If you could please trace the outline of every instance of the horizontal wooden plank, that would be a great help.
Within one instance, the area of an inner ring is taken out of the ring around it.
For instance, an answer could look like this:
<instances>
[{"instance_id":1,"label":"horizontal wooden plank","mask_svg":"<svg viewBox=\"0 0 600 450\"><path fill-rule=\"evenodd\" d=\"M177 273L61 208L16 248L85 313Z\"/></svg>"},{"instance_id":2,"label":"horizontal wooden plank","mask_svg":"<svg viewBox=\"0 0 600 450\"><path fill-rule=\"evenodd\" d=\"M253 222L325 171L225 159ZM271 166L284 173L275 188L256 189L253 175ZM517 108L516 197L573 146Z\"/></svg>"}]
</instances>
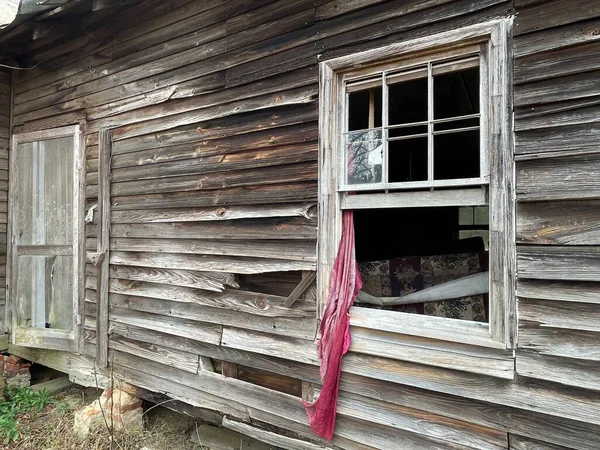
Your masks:
<instances>
[{"instance_id":1,"label":"horizontal wooden plank","mask_svg":"<svg viewBox=\"0 0 600 450\"><path fill-rule=\"evenodd\" d=\"M556 300L558 301L584 303L600 303L600 283L587 282L554 281L548 280L519 280L517 284L517 294L521 297L536 299Z\"/></svg>"},{"instance_id":2,"label":"horizontal wooden plank","mask_svg":"<svg viewBox=\"0 0 600 450\"><path fill-rule=\"evenodd\" d=\"M110 267L110 277L115 278L136 281L156 282L157 283L168 284L212 291L221 292L228 286L236 288L239 287L233 274L214 272L198 272L173 269L167 269L145 268L130 266L123 266L119 265Z\"/></svg>"},{"instance_id":3,"label":"horizontal wooden plank","mask_svg":"<svg viewBox=\"0 0 600 450\"><path fill-rule=\"evenodd\" d=\"M235 256L188 254L149 252L133 252L111 251L110 256L110 263L114 264L146 267L180 269L196 271L206 271L210 272L217 271L239 274L254 274L272 272L307 270L315 270L316 264L313 262L266 258L256 258Z\"/></svg>"},{"instance_id":4,"label":"horizontal wooden plank","mask_svg":"<svg viewBox=\"0 0 600 450\"><path fill-rule=\"evenodd\" d=\"M564 47L548 52L534 54L529 56L516 59L514 63L514 82L518 84L574 74L580 74L585 78L585 72L589 72L595 70L600 69L600 58L597 51L599 43L593 42L581 45Z\"/></svg>"},{"instance_id":5,"label":"horizontal wooden plank","mask_svg":"<svg viewBox=\"0 0 600 450\"><path fill-rule=\"evenodd\" d=\"M162 364L195 374L198 373L198 357L194 355L155 344L146 344L119 336L109 336L108 344L109 348L121 352L132 354L143 358L159 360Z\"/></svg>"},{"instance_id":6,"label":"horizontal wooden plank","mask_svg":"<svg viewBox=\"0 0 600 450\"><path fill-rule=\"evenodd\" d=\"M565 127L552 127L547 129L524 131L516 134L515 141L515 153L520 155L533 153L538 154L542 154L547 152L576 151L584 152L597 150L593 144L600 138L600 123L589 123L585 124Z\"/></svg>"},{"instance_id":7,"label":"horizontal wooden plank","mask_svg":"<svg viewBox=\"0 0 600 450\"><path fill-rule=\"evenodd\" d=\"M111 228L111 236L117 238L124 237L131 238L196 239L239 240L267 239L272 240L316 240L316 221L310 221L304 218L287 218L261 219L191 223L187 222L163 223L128 224L113 224Z\"/></svg>"},{"instance_id":8,"label":"horizontal wooden plank","mask_svg":"<svg viewBox=\"0 0 600 450\"><path fill-rule=\"evenodd\" d=\"M589 201L547 202L519 203L517 207L517 230L516 235L517 243L553 245L600 245L600 201L596 200Z\"/></svg>"},{"instance_id":9,"label":"horizontal wooden plank","mask_svg":"<svg viewBox=\"0 0 600 450\"><path fill-rule=\"evenodd\" d=\"M110 244L110 250L129 252L146 252L190 254L199 255L223 255L262 258L281 258L282 260L303 261L314 263L316 259L315 250L315 242L311 240L299 240L281 239L244 241L240 240L184 239L150 238L112 238ZM226 272L236 272L232 268Z\"/></svg>"},{"instance_id":10,"label":"horizontal wooden plank","mask_svg":"<svg viewBox=\"0 0 600 450\"><path fill-rule=\"evenodd\" d=\"M449 342L362 328L351 326L351 352L360 353L435 366L509 379L513 379L514 365L514 360L511 352Z\"/></svg>"},{"instance_id":11,"label":"horizontal wooden plank","mask_svg":"<svg viewBox=\"0 0 600 450\"><path fill-rule=\"evenodd\" d=\"M588 42L594 42L600 40L600 35L596 32L600 27L600 19L589 19L585 21L574 23L558 27L546 29L518 36L514 40L514 45L513 50L515 58L538 53L550 51L558 48L581 44Z\"/></svg>"},{"instance_id":12,"label":"horizontal wooden plank","mask_svg":"<svg viewBox=\"0 0 600 450\"><path fill-rule=\"evenodd\" d=\"M517 351L516 364L516 371L521 376L545 380L557 383L564 385L593 390L600 391L600 362L596 361L587 361L539 354L525 350Z\"/></svg>"},{"instance_id":13,"label":"horizontal wooden plank","mask_svg":"<svg viewBox=\"0 0 600 450\"><path fill-rule=\"evenodd\" d=\"M600 361L600 334L593 332L583 331L568 329L556 329L543 326L536 322L530 322L522 319L519 324L519 348L535 352L540 355L558 356L559 357L590 361Z\"/></svg>"},{"instance_id":14,"label":"horizontal wooden plank","mask_svg":"<svg viewBox=\"0 0 600 450\"><path fill-rule=\"evenodd\" d=\"M516 115L515 120L515 132L531 130L537 130L552 127L558 127L585 124L599 121L600 101L600 96L586 98L576 99L552 103L533 108L527 107L519 108L515 111ZM574 152L578 151L577 148L573 150L554 151L559 155L568 151ZM585 146L583 150L578 150L585 153ZM551 157L544 152L544 156Z\"/></svg>"},{"instance_id":15,"label":"horizontal wooden plank","mask_svg":"<svg viewBox=\"0 0 600 450\"><path fill-rule=\"evenodd\" d=\"M600 70L583 74L577 74L519 85L514 86L514 103L517 108L544 104L575 99L581 99L593 97L600 95L600 81L598 77Z\"/></svg>"},{"instance_id":16,"label":"horizontal wooden plank","mask_svg":"<svg viewBox=\"0 0 600 450\"><path fill-rule=\"evenodd\" d=\"M233 327L242 327L250 330L312 340L315 336L317 319L313 317L307 318L266 317L220 308L214 308L190 303L186 303L146 297L110 294L110 302L111 308L127 308L138 311L178 318Z\"/></svg>"},{"instance_id":17,"label":"horizontal wooden plank","mask_svg":"<svg viewBox=\"0 0 600 450\"><path fill-rule=\"evenodd\" d=\"M220 344L222 333L222 326L217 324L199 322L186 319L155 314L124 308L116 307L112 307L109 314L109 318L112 322L120 324L138 327L188 339L205 343L216 345ZM112 333L112 328L109 328L109 334ZM125 333L124 337L129 337Z\"/></svg>"},{"instance_id":18,"label":"horizontal wooden plank","mask_svg":"<svg viewBox=\"0 0 600 450\"><path fill-rule=\"evenodd\" d=\"M158 223L181 222L194 222L247 219L274 217L303 217L307 219L316 219L316 204L312 203L286 204L253 205L245 206L226 206L214 208L174 208L162 210L155 209L149 210L112 211L111 223L115 224L130 223Z\"/></svg>"},{"instance_id":19,"label":"horizontal wooden plank","mask_svg":"<svg viewBox=\"0 0 600 450\"><path fill-rule=\"evenodd\" d=\"M221 345L225 347L254 352L265 355L269 355L284 359L310 364L319 365L320 361L317 355L317 347L315 343L311 341L285 337L272 334L267 334L235 328L224 327Z\"/></svg>"},{"instance_id":20,"label":"horizontal wooden plank","mask_svg":"<svg viewBox=\"0 0 600 450\"><path fill-rule=\"evenodd\" d=\"M556 27L593 18L600 16L600 5L594 0L583 0L575 2L569 8L565 9L564 4L561 0L551 0L543 2L537 3L522 8L518 8L514 27L515 31L515 35L523 34L534 31Z\"/></svg>"},{"instance_id":21,"label":"horizontal wooden plank","mask_svg":"<svg viewBox=\"0 0 600 450\"><path fill-rule=\"evenodd\" d=\"M585 303L581 304L571 302L567 302L536 300L524 298L520 298L519 307L519 314L520 320L531 322L541 327L569 330L575 330L596 332L600 331L600 306L596 304Z\"/></svg>"},{"instance_id":22,"label":"horizontal wooden plank","mask_svg":"<svg viewBox=\"0 0 600 450\"><path fill-rule=\"evenodd\" d=\"M250 186L202 191L181 192L161 194L122 196L113 197L112 211L124 210L154 208L160 209L178 207L198 207L240 205L257 205L255 204L315 201L317 193L317 183L313 182L302 183L254 186Z\"/></svg>"},{"instance_id":23,"label":"horizontal wooden plank","mask_svg":"<svg viewBox=\"0 0 600 450\"><path fill-rule=\"evenodd\" d=\"M600 175L600 154L590 154L556 158L544 158L518 162L516 166L516 192L518 200L527 201L568 200L600 198L600 186L595 181Z\"/></svg>"},{"instance_id":24,"label":"horizontal wooden plank","mask_svg":"<svg viewBox=\"0 0 600 450\"><path fill-rule=\"evenodd\" d=\"M517 250L517 268L519 277L533 279L556 280L593 281L600 281L600 247L588 246L578 246L574 247L558 246L552 247L548 246L518 245Z\"/></svg>"}]
</instances>

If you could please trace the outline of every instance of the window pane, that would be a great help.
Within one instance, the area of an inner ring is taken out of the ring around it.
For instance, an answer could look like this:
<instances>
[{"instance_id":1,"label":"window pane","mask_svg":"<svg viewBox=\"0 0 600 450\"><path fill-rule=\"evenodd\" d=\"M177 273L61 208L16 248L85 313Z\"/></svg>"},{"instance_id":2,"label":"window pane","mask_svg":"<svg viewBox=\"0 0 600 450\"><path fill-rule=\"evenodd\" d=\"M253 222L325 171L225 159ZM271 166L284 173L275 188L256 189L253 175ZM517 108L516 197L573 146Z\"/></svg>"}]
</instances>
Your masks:
<instances>
[{"instance_id":1,"label":"window pane","mask_svg":"<svg viewBox=\"0 0 600 450\"><path fill-rule=\"evenodd\" d=\"M478 67L434 76L434 119L438 119L461 116L479 112L479 69Z\"/></svg>"},{"instance_id":2,"label":"window pane","mask_svg":"<svg viewBox=\"0 0 600 450\"><path fill-rule=\"evenodd\" d=\"M399 182L420 181L427 180L428 176L427 171L427 136L420 138L415 138L392 141L389 142L389 182Z\"/></svg>"},{"instance_id":3,"label":"window pane","mask_svg":"<svg viewBox=\"0 0 600 450\"><path fill-rule=\"evenodd\" d=\"M438 135L434 136L434 180L448 179L475 178L480 177L480 149L479 130L462 132Z\"/></svg>"},{"instance_id":4,"label":"window pane","mask_svg":"<svg viewBox=\"0 0 600 450\"><path fill-rule=\"evenodd\" d=\"M389 85L389 117L388 121L389 125L426 121L428 117L427 108L428 101L427 98L427 78L420 78Z\"/></svg>"},{"instance_id":5,"label":"window pane","mask_svg":"<svg viewBox=\"0 0 600 450\"><path fill-rule=\"evenodd\" d=\"M348 97L348 131L362 130L377 127L381 127L382 123L382 90L381 85L368 89L350 93Z\"/></svg>"},{"instance_id":6,"label":"window pane","mask_svg":"<svg viewBox=\"0 0 600 450\"><path fill-rule=\"evenodd\" d=\"M371 130L367 131L346 133L345 138L347 177L347 183L351 185L356 184L378 183L382 181L383 143L381 130Z\"/></svg>"},{"instance_id":7,"label":"window pane","mask_svg":"<svg viewBox=\"0 0 600 450\"><path fill-rule=\"evenodd\" d=\"M73 137L65 137L57 139L21 144L17 146L16 162L18 202L19 206L17 227L18 233L18 245L68 245L72 243L72 206L73 184Z\"/></svg>"},{"instance_id":8,"label":"window pane","mask_svg":"<svg viewBox=\"0 0 600 450\"><path fill-rule=\"evenodd\" d=\"M73 326L73 277L72 256L18 256L17 290L17 325L24 327L49 328L71 331Z\"/></svg>"}]
</instances>

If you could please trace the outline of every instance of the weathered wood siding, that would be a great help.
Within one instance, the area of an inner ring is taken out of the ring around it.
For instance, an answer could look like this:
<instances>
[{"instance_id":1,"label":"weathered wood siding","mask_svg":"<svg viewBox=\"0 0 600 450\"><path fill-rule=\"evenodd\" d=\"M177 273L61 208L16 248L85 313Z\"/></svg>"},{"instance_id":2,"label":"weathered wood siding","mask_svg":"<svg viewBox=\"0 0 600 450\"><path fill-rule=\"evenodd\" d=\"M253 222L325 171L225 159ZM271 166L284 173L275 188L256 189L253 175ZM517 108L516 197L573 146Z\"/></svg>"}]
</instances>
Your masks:
<instances>
[{"instance_id":1,"label":"weathered wood siding","mask_svg":"<svg viewBox=\"0 0 600 450\"><path fill-rule=\"evenodd\" d=\"M8 160L10 128L11 86L11 75L9 71L5 70L0 70L0 324L0 334L5 332L4 325L6 290L6 260L7 238L7 213L8 191Z\"/></svg>"},{"instance_id":2,"label":"weathered wood siding","mask_svg":"<svg viewBox=\"0 0 600 450\"><path fill-rule=\"evenodd\" d=\"M355 449L413 449L595 448L600 437L600 403L598 361L598 246L598 129L598 30L600 15L596 1L565 1L445 0L380 1L150 0L124 10L60 45L32 45L30 62L45 61L39 68L18 74L15 90L14 122L17 132L87 121L87 207L97 202L100 129L112 128L109 312L109 362L116 375L141 388L163 393L205 410L217 410L233 418L284 428L314 442L298 393L298 381L306 398L319 381L314 300L310 292L288 309L282 303L301 279L301 272L316 269L316 230L318 61L508 15L517 7L514 48L517 171L520 341L514 378L514 360L500 349L480 349L475 342L442 343L436 337L414 338L387 331L380 324L352 327L356 343L344 363L336 437L332 445ZM96 267L87 266L86 354L95 356L97 296ZM87 249L97 251L97 221L87 227ZM222 374L210 371L211 365L222 366Z\"/></svg>"},{"instance_id":3,"label":"weathered wood siding","mask_svg":"<svg viewBox=\"0 0 600 450\"><path fill-rule=\"evenodd\" d=\"M565 393L576 387L582 395L596 396L600 388L600 326L600 210L598 181L600 177L600 58L600 4L594 1L562 2L558 1L534 2L517 0L514 48L514 71L515 143L517 206L517 231L519 339L515 370L526 382L550 382L555 390ZM514 436L510 448L555 448Z\"/></svg>"}]
</instances>

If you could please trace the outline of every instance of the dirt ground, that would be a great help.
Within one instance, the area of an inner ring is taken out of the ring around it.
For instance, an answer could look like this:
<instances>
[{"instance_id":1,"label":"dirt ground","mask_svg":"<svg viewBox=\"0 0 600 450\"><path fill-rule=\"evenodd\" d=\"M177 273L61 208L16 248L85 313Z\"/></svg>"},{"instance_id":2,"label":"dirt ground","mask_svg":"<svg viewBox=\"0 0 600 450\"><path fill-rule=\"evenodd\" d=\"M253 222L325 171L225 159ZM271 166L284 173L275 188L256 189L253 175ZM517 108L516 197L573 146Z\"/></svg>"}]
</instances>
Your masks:
<instances>
[{"instance_id":1,"label":"dirt ground","mask_svg":"<svg viewBox=\"0 0 600 450\"><path fill-rule=\"evenodd\" d=\"M0 450L140 450L202 450L201 446L190 441L190 435L197 423L192 419L159 406L148 408L145 413L145 429L142 433L114 435L112 439L106 430L93 435L82 441L72 432L74 411L89 404L100 395L101 389L75 387L56 395L56 401L42 411L29 413L19 417L19 428L21 436L18 441L8 445L0 443Z\"/></svg>"}]
</instances>

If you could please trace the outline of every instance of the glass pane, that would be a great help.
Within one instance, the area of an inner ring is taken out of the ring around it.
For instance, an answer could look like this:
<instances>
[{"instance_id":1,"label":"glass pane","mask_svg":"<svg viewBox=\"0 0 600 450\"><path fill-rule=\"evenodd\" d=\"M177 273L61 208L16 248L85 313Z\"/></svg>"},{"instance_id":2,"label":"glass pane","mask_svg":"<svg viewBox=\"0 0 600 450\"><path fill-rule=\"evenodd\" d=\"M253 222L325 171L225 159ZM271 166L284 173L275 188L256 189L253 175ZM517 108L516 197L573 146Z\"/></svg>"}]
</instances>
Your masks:
<instances>
[{"instance_id":1,"label":"glass pane","mask_svg":"<svg viewBox=\"0 0 600 450\"><path fill-rule=\"evenodd\" d=\"M481 206L483 207L474 207L474 224L477 225L489 225L489 207L485 206Z\"/></svg>"},{"instance_id":2,"label":"glass pane","mask_svg":"<svg viewBox=\"0 0 600 450\"><path fill-rule=\"evenodd\" d=\"M379 85L369 89L350 93L348 97L348 131L362 130L370 128L381 127L382 123L382 94L381 81Z\"/></svg>"},{"instance_id":3,"label":"glass pane","mask_svg":"<svg viewBox=\"0 0 600 450\"><path fill-rule=\"evenodd\" d=\"M393 141L389 141L389 182L395 182L423 181L428 179L427 160L427 153L428 147L427 136L420 138L416 138Z\"/></svg>"},{"instance_id":4,"label":"glass pane","mask_svg":"<svg viewBox=\"0 0 600 450\"><path fill-rule=\"evenodd\" d=\"M434 136L434 180L448 179L475 178L480 177L480 151L479 130L462 132L438 135Z\"/></svg>"},{"instance_id":5,"label":"glass pane","mask_svg":"<svg viewBox=\"0 0 600 450\"><path fill-rule=\"evenodd\" d=\"M389 85L388 96L389 94L389 111L388 122L390 125L427 121L428 116L427 109L428 102L427 97L427 78L420 78Z\"/></svg>"},{"instance_id":6,"label":"glass pane","mask_svg":"<svg viewBox=\"0 0 600 450\"><path fill-rule=\"evenodd\" d=\"M463 70L434 76L434 119L438 119L461 116L479 112L479 67Z\"/></svg>"},{"instance_id":7,"label":"glass pane","mask_svg":"<svg viewBox=\"0 0 600 450\"><path fill-rule=\"evenodd\" d=\"M473 225L474 223L474 213L473 208L475 207L469 206L465 207L460 207L459 210L459 225Z\"/></svg>"},{"instance_id":8,"label":"glass pane","mask_svg":"<svg viewBox=\"0 0 600 450\"><path fill-rule=\"evenodd\" d=\"M51 140L19 144L17 148L16 169L18 174L17 181L18 202L19 206L17 227L18 231L18 245L68 245L72 243L72 206L73 184L73 137L65 137Z\"/></svg>"},{"instance_id":9,"label":"glass pane","mask_svg":"<svg viewBox=\"0 0 600 450\"><path fill-rule=\"evenodd\" d=\"M49 328L72 331L73 323L73 279L72 256L19 256L18 260L17 287L16 291L17 297L17 325L23 327Z\"/></svg>"},{"instance_id":10,"label":"glass pane","mask_svg":"<svg viewBox=\"0 0 600 450\"><path fill-rule=\"evenodd\" d=\"M346 150L347 183L351 185L354 184L361 184L378 183L382 181L383 145L381 130L370 130L359 132L351 132L345 134Z\"/></svg>"}]
</instances>

